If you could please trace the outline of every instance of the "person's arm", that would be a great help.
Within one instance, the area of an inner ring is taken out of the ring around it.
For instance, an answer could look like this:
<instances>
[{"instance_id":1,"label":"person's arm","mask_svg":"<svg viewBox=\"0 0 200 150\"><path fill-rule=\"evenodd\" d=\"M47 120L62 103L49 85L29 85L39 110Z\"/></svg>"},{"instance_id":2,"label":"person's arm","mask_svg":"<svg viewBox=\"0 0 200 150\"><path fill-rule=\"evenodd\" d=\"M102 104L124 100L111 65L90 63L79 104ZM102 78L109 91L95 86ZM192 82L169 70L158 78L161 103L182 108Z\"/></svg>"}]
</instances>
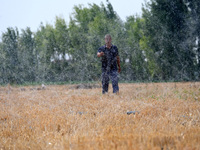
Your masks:
<instances>
[{"instance_id":1,"label":"person's arm","mask_svg":"<svg viewBox=\"0 0 200 150\"><path fill-rule=\"evenodd\" d=\"M121 57L117 56L117 60L118 70L119 74L121 71L120 62L120 58Z\"/></svg>"}]
</instances>

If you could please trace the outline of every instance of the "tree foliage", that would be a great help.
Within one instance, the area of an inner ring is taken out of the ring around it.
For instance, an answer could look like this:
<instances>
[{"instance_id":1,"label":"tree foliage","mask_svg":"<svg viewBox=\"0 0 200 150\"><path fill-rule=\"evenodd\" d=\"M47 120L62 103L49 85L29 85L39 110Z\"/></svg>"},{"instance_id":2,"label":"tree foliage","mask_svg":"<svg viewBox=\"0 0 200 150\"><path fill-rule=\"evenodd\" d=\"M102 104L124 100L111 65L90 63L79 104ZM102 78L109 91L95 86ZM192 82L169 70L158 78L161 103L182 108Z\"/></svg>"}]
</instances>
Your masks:
<instances>
[{"instance_id":1,"label":"tree foliage","mask_svg":"<svg viewBox=\"0 0 200 150\"><path fill-rule=\"evenodd\" d=\"M107 0L106 6L102 2L100 5L92 4L88 4L88 8L82 5L75 5L68 25L62 17L56 17L54 25L48 24L44 25L41 22L37 32L33 32L28 28L24 29L20 32L16 29L9 27L6 32L2 33L0 45L0 84L13 83L38 82L61 82L65 81L69 82L80 81L82 82L99 80L101 73L101 64L100 59L96 57L97 49L104 44L104 36L108 33L112 35L112 43L118 46L122 71L119 79L126 81L171 81L200 80L200 47L200 28L199 24L200 18L199 0L151 0L144 5L142 16L134 15L128 16L124 23L115 11L111 3Z\"/></svg>"},{"instance_id":2,"label":"tree foliage","mask_svg":"<svg viewBox=\"0 0 200 150\"><path fill-rule=\"evenodd\" d=\"M149 38L149 45L148 43L149 49L153 50L155 56L154 57L161 70L157 76L161 77L161 79L168 80L189 80L194 79L196 57L193 50L191 46L190 47L191 42L187 42L190 36L188 32L190 26L192 22L188 22L188 17L190 17L190 12L188 11L187 4L182 0L176 0L172 1L168 0L151 0L151 2L147 4L147 9L143 9L143 16L145 20L145 36Z\"/></svg>"}]
</instances>

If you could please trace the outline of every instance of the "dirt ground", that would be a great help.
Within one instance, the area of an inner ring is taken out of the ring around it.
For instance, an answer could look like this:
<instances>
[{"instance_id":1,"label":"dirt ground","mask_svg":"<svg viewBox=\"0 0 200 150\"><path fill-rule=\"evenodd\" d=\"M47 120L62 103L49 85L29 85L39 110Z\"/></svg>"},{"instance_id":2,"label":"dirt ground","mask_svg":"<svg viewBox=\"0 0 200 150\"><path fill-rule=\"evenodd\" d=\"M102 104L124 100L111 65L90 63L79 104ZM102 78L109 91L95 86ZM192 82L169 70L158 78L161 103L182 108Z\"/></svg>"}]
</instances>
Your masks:
<instances>
[{"instance_id":1,"label":"dirt ground","mask_svg":"<svg viewBox=\"0 0 200 150\"><path fill-rule=\"evenodd\" d=\"M120 150L124 149L131 150L174 150L200 150L200 82L188 82L184 83L142 83L120 84L120 91L119 95L112 94L112 86L109 87L109 93L106 95L101 95L101 86L61 85L49 85L16 87L10 86L0 87L0 150L14 149L18 150L29 149L34 150L45 149L56 149L60 150L65 149L88 149L98 149L109 150L116 149Z\"/></svg>"}]
</instances>

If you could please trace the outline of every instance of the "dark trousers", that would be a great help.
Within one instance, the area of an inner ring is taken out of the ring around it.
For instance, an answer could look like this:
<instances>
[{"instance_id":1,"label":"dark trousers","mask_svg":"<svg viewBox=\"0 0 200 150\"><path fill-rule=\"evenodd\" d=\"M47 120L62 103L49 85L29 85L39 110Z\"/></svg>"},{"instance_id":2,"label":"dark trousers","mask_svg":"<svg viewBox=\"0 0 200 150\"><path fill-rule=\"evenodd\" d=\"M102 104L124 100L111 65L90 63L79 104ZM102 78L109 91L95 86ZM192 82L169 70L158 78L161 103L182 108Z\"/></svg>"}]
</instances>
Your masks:
<instances>
[{"instance_id":1,"label":"dark trousers","mask_svg":"<svg viewBox=\"0 0 200 150\"><path fill-rule=\"evenodd\" d=\"M102 72L102 93L104 94L108 92L109 82L110 78L111 78L113 90L113 93L117 93L119 91L118 80L118 72L116 71L111 71L109 72Z\"/></svg>"}]
</instances>

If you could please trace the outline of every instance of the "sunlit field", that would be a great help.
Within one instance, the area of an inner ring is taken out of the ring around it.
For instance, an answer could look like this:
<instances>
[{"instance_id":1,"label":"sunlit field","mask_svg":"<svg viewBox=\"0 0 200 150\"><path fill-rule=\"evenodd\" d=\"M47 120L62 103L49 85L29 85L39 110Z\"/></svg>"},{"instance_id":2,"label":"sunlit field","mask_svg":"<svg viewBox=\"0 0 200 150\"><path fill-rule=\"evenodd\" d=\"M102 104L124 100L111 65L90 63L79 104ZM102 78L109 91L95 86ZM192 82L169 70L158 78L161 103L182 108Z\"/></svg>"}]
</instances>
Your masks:
<instances>
[{"instance_id":1,"label":"sunlit field","mask_svg":"<svg viewBox=\"0 0 200 150\"><path fill-rule=\"evenodd\" d=\"M59 150L66 149L83 149L87 150L94 149L106 149L110 150L115 149L121 150L125 149L136 150L174 150L200 150L200 82L192 82L188 83L148 83L120 84L120 95L113 95L111 85L107 95L102 95L100 86L89 87L85 87L74 85L64 85L34 86L16 87L10 86L0 87L0 150L13 149L19 150L28 149L35 150L46 149L44 150L55 149ZM135 113L128 115L129 111L135 111Z\"/></svg>"}]
</instances>

